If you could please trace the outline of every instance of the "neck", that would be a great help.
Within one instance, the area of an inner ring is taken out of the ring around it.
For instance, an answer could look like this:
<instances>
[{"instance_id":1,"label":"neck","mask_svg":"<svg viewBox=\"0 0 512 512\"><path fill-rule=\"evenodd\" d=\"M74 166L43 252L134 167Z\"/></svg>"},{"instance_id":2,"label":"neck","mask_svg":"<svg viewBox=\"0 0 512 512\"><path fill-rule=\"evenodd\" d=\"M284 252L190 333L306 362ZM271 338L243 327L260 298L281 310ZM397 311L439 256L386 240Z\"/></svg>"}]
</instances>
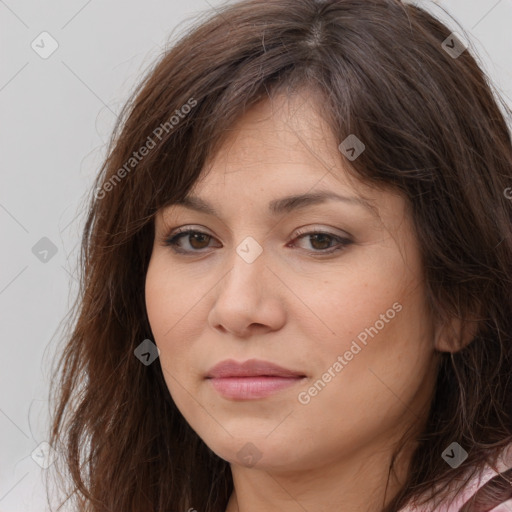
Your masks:
<instances>
[{"instance_id":1,"label":"neck","mask_svg":"<svg viewBox=\"0 0 512 512\"><path fill-rule=\"evenodd\" d=\"M409 446L400 453L395 463L394 472L389 470L394 442L388 443L388 449L384 450L372 444L356 453L348 454L337 461L330 459L326 465L305 468L301 471L279 471L248 468L233 464L231 466L233 477L234 489L225 512L304 512L304 510L339 510L342 505L344 512L380 511L394 498L403 486L409 469L410 459L415 446Z\"/></svg>"}]
</instances>

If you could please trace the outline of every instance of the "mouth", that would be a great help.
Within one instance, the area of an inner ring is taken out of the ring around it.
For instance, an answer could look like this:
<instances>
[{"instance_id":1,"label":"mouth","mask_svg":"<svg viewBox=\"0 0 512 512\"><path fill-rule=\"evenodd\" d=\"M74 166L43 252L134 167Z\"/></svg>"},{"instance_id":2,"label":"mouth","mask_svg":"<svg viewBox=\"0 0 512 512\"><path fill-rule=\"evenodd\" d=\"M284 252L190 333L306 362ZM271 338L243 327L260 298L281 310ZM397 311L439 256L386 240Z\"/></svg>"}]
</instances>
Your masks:
<instances>
[{"instance_id":1,"label":"mouth","mask_svg":"<svg viewBox=\"0 0 512 512\"><path fill-rule=\"evenodd\" d=\"M264 398L302 382L307 378L305 374L299 371L288 369L267 361L253 359L241 363L231 360L224 361L211 368L205 378L219 394L226 398L234 400L246 400Z\"/></svg>"}]
</instances>

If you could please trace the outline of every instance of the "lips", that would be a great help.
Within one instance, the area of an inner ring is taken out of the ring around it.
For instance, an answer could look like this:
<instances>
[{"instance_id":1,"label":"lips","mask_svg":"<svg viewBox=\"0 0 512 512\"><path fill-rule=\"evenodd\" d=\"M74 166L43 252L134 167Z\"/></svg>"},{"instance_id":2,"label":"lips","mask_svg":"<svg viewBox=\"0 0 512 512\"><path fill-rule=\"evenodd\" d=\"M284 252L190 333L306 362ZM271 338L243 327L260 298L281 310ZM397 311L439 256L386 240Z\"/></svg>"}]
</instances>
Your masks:
<instances>
[{"instance_id":1,"label":"lips","mask_svg":"<svg viewBox=\"0 0 512 512\"><path fill-rule=\"evenodd\" d=\"M225 398L232 400L251 400L264 398L301 382L306 376L301 372L288 369L267 361L253 359L241 363L231 360L224 361L211 368L205 378L217 392Z\"/></svg>"},{"instance_id":2,"label":"lips","mask_svg":"<svg viewBox=\"0 0 512 512\"><path fill-rule=\"evenodd\" d=\"M226 360L219 363L210 369L205 378L256 377L274 377L291 378L306 377L302 372L287 369L267 361L253 359L240 363L233 360Z\"/></svg>"}]
</instances>

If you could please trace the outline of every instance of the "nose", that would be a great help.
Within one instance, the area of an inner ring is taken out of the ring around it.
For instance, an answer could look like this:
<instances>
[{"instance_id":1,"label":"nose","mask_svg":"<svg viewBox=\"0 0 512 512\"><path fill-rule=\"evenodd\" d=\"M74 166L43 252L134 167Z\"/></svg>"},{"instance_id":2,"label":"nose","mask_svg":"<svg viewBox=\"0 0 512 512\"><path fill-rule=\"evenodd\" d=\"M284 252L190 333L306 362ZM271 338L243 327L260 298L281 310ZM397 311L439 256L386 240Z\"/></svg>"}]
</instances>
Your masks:
<instances>
[{"instance_id":1,"label":"nose","mask_svg":"<svg viewBox=\"0 0 512 512\"><path fill-rule=\"evenodd\" d=\"M224 276L215 288L215 295L213 304L208 316L208 322L214 329L232 334L238 337L245 338L257 333L262 334L280 329L284 324L286 320L285 298L282 294L285 288L281 282L267 265L268 261L264 250L253 262L248 262L235 251L231 259L232 267Z\"/></svg>"}]
</instances>

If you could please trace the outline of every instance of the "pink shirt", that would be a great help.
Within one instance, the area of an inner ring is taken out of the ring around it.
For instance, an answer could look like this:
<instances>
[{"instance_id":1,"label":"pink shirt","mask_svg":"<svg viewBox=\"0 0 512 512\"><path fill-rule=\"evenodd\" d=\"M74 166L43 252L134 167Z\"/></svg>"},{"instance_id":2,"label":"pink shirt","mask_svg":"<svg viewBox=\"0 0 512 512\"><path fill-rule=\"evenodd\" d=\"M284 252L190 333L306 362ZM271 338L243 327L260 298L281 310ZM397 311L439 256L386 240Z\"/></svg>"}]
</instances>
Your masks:
<instances>
[{"instance_id":1,"label":"pink shirt","mask_svg":"<svg viewBox=\"0 0 512 512\"><path fill-rule=\"evenodd\" d=\"M502 453L496 465L497 472L488 465L477 475L467 485L457 498L450 504L446 502L443 506L442 502L435 510L435 512L459 512L460 507L475 494L477 490L487 482L498 474L512 467L512 443ZM433 512L433 505L413 506L409 505L402 508L398 512ZM489 512L512 512L512 498L489 510Z\"/></svg>"}]
</instances>

